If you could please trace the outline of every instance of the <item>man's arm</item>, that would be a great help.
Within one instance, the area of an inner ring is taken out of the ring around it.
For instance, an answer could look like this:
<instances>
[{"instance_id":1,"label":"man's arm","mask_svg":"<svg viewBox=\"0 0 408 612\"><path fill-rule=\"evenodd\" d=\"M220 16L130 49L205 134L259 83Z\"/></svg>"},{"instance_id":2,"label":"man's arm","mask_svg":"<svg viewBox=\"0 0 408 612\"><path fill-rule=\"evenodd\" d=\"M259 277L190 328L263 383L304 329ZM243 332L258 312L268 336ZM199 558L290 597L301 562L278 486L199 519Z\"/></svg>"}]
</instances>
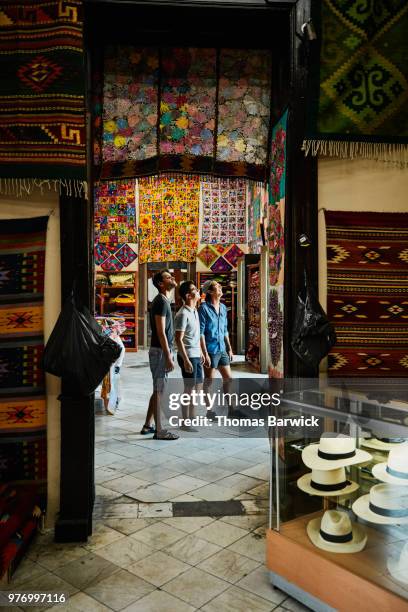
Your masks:
<instances>
[{"instance_id":1,"label":"man's arm","mask_svg":"<svg viewBox=\"0 0 408 612\"><path fill-rule=\"evenodd\" d=\"M187 354L183 340L182 342L185 332L181 330L176 330L175 338L178 352L182 359L184 364L184 369L189 373L193 372L193 367L191 362Z\"/></svg>"},{"instance_id":2,"label":"man's arm","mask_svg":"<svg viewBox=\"0 0 408 612\"><path fill-rule=\"evenodd\" d=\"M209 355L207 349L204 335L205 331L206 323L206 316L203 308L201 306L198 311L200 324L200 345L204 360L204 366L208 368L210 367L211 363Z\"/></svg>"},{"instance_id":3,"label":"man's arm","mask_svg":"<svg viewBox=\"0 0 408 612\"><path fill-rule=\"evenodd\" d=\"M232 348L230 342L228 330L228 321L227 310L225 307L225 311L224 313L225 317L224 334L224 339L226 347L226 351L228 354L231 361L233 360L233 353Z\"/></svg>"},{"instance_id":4,"label":"man's arm","mask_svg":"<svg viewBox=\"0 0 408 612\"><path fill-rule=\"evenodd\" d=\"M169 346L165 332L165 316L155 314L155 319L157 334L160 344L165 356L166 362L166 370L170 371L174 369L174 364Z\"/></svg>"}]
</instances>

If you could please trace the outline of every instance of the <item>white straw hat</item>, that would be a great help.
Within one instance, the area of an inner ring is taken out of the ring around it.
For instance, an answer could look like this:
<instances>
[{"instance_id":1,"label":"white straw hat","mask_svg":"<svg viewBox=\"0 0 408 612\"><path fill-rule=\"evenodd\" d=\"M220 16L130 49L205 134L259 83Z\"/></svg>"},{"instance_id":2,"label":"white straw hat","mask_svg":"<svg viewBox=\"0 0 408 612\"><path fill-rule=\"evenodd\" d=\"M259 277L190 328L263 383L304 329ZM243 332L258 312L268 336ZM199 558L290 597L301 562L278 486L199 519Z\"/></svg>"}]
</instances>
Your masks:
<instances>
[{"instance_id":1,"label":"white straw hat","mask_svg":"<svg viewBox=\"0 0 408 612\"><path fill-rule=\"evenodd\" d=\"M403 443L406 442L406 438L378 438L374 437L369 439L361 439L361 445L367 448L384 451L389 451Z\"/></svg>"},{"instance_id":2,"label":"white straw hat","mask_svg":"<svg viewBox=\"0 0 408 612\"><path fill-rule=\"evenodd\" d=\"M312 519L307 526L307 533L311 541L315 546L327 551L337 553L355 553L361 551L364 547L367 540L367 536L362 526L352 523L348 514L337 510L327 510L321 518Z\"/></svg>"},{"instance_id":3,"label":"white straw hat","mask_svg":"<svg viewBox=\"0 0 408 612\"><path fill-rule=\"evenodd\" d=\"M322 435L318 444L312 444L303 449L302 454L302 459L306 466L312 469L327 470L366 462L371 460L371 455L367 452L356 448L355 439L348 436L326 433Z\"/></svg>"},{"instance_id":4,"label":"white straw hat","mask_svg":"<svg viewBox=\"0 0 408 612\"><path fill-rule=\"evenodd\" d=\"M297 484L301 490L311 495L322 496L330 496L349 495L358 489L359 485L352 481L347 480L346 476L345 467L328 470L319 470L313 469L311 473L308 473L298 479Z\"/></svg>"},{"instance_id":5,"label":"white straw hat","mask_svg":"<svg viewBox=\"0 0 408 612\"><path fill-rule=\"evenodd\" d=\"M405 443L393 449L389 453L387 462L380 463L374 466L372 470L373 474L377 479L387 483L408 487L408 443Z\"/></svg>"},{"instance_id":6,"label":"white straw hat","mask_svg":"<svg viewBox=\"0 0 408 612\"><path fill-rule=\"evenodd\" d=\"M353 504L352 508L354 513L361 518L372 523L393 525L398 524L408 524L408 490L401 487L381 483L373 486L368 494L357 499Z\"/></svg>"},{"instance_id":7,"label":"white straw hat","mask_svg":"<svg viewBox=\"0 0 408 612\"><path fill-rule=\"evenodd\" d=\"M408 542L406 542L403 547L400 554L399 558L389 557L387 563L387 567L389 572L393 578L403 583L408 583Z\"/></svg>"}]
</instances>

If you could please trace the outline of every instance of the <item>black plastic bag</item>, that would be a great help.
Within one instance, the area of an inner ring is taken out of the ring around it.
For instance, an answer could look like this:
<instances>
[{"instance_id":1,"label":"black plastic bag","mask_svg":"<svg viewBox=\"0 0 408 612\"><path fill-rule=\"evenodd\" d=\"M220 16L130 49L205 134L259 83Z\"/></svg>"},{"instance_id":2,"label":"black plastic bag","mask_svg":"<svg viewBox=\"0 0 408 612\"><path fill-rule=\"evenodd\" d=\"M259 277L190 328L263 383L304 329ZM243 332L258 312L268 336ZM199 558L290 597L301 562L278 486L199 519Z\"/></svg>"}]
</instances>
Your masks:
<instances>
[{"instance_id":1,"label":"black plastic bag","mask_svg":"<svg viewBox=\"0 0 408 612\"><path fill-rule=\"evenodd\" d=\"M317 367L323 357L325 357L336 342L336 334L333 326L329 321L314 292L311 287L305 273L305 287L299 292L291 345L293 349L300 359L308 365L312 367Z\"/></svg>"},{"instance_id":2,"label":"black plastic bag","mask_svg":"<svg viewBox=\"0 0 408 612\"><path fill-rule=\"evenodd\" d=\"M111 365L119 358L121 351L121 347L103 333L101 328L86 307L77 308L74 298L72 295L65 303L55 326L44 350L44 370L59 377L63 376L72 396L92 394L108 372Z\"/></svg>"}]
</instances>

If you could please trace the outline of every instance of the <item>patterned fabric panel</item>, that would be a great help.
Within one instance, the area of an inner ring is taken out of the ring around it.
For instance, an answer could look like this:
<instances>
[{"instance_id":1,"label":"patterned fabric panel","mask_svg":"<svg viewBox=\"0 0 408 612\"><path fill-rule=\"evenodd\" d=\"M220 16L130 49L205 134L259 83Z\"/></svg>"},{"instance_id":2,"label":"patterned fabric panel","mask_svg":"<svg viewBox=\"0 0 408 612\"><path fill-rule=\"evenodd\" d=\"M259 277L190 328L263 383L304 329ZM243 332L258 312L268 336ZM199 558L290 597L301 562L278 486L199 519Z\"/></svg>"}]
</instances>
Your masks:
<instances>
[{"instance_id":1,"label":"patterned fabric panel","mask_svg":"<svg viewBox=\"0 0 408 612\"><path fill-rule=\"evenodd\" d=\"M391 377L408 376L408 213L367 213L326 211L327 245L327 314L336 327L337 343L329 354L329 371L332 376Z\"/></svg>"},{"instance_id":2,"label":"patterned fabric panel","mask_svg":"<svg viewBox=\"0 0 408 612\"><path fill-rule=\"evenodd\" d=\"M246 181L242 179L216 179L206 178L201 181L202 221L202 230L201 241L205 243L223 245L237 243L245 243L247 238L247 190Z\"/></svg>"}]
</instances>

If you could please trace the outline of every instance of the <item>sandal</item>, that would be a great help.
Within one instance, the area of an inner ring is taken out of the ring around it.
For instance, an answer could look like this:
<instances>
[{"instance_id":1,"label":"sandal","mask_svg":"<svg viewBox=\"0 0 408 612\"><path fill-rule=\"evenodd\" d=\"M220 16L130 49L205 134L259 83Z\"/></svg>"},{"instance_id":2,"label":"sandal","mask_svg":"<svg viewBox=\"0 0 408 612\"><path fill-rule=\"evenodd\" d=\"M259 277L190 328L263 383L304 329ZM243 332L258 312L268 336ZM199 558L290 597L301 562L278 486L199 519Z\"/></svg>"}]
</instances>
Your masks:
<instances>
[{"instance_id":1,"label":"sandal","mask_svg":"<svg viewBox=\"0 0 408 612\"><path fill-rule=\"evenodd\" d=\"M154 433L153 439L158 440L176 440L180 437L176 434L167 430L162 430L158 433Z\"/></svg>"},{"instance_id":2,"label":"sandal","mask_svg":"<svg viewBox=\"0 0 408 612\"><path fill-rule=\"evenodd\" d=\"M140 433L142 435L155 434L156 432L156 431L155 427L144 425L141 430Z\"/></svg>"}]
</instances>

